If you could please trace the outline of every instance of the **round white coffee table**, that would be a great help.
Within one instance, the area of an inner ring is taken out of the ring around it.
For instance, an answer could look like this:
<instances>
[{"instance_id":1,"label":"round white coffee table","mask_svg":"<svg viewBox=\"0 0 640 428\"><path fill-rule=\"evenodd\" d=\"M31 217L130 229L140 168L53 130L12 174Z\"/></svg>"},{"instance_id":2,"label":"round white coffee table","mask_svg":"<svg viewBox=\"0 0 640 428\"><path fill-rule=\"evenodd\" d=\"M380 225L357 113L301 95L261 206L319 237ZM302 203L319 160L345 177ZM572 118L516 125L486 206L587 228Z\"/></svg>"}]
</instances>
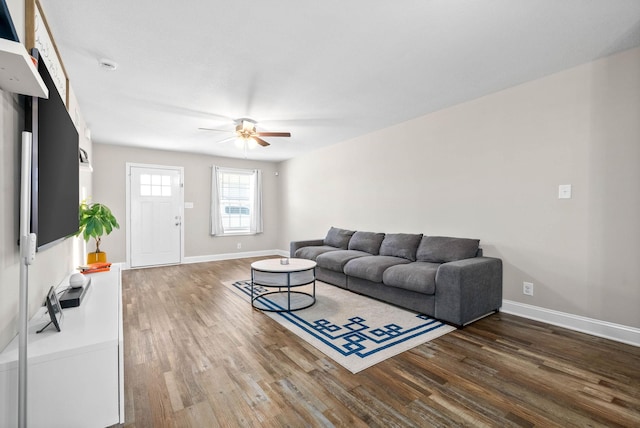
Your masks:
<instances>
[{"instance_id":1,"label":"round white coffee table","mask_svg":"<svg viewBox=\"0 0 640 428\"><path fill-rule=\"evenodd\" d=\"M288 259L282 259L278 258L258 261L251 264L251 305L256 309L273 312L289 312L304 309L313 305L316 301L315 292L315 272L316 262L311 260L294 258ZM269 291L255 295L253 287L277 288L277 290ZM312 284L312 293L291 289ZM283 265L283 260L289 261Z\"/></svg>"}]
</instances>

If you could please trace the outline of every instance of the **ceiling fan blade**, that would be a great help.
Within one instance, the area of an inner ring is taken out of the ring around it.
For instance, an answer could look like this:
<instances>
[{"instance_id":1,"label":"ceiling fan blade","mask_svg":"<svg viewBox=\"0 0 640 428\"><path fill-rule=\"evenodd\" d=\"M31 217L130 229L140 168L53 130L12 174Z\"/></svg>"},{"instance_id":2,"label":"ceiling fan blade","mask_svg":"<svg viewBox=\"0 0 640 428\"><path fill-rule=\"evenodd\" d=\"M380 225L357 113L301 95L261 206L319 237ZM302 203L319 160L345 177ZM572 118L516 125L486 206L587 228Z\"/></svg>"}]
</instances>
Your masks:
<instances>
[{"instance_id":1,"label":"ceiling fan blade","mask_svg":"<svg viewBox=\"0 0 640 428\"><path fill-rule=\"evenodd\" d=\"M234 135L234 136L226 138L222 140L215 142L218 143L223 143L233 140L237 138L238 137Z\"/></svg>"},{"instance_id":2,"label":"ceiling fan blade","mask_svg":"<svg viewBox=\"0 0 640 428\"><path fill-rule=\"evenodd\" d=\"M232 131L228 129L224 129L210 128L200 127L199 130L211 131L224 132L232 132Z\"/></svg>"},{"instance_id":3,"label":"ceiling fan blade","mask_svg":"<svg viewBox=\"0 0 640 428\"><path fill-rule=\"evenodd\" d=\"M266 147L270 145L271 144L262 139L257 136L253 136L252 138L260 145L264 147Z\"/></svg>"},{"instance_id":4,"label":"ceiling fan blade","mask_svg":"<svg viewBox=\"0 0 640 428\"><path fill-rule=\"evenodd\" d=\"M289 132L259 132L255 134L259 135L257 136L274 137L291 137L291 133Z\"/></svg>"}]
</instances>

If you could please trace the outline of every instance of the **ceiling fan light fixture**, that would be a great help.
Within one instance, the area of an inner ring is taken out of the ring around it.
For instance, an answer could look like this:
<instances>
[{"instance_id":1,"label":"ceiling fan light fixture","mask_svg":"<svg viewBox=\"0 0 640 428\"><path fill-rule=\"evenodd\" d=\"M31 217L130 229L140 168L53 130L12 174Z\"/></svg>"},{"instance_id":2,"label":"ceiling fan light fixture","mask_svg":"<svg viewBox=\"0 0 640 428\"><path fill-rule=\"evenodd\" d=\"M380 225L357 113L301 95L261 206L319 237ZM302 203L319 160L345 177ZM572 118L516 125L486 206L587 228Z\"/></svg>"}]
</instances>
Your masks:
<instances>
[{"instance_id":1,"label":"ceiling fan light fixture","mask_svg":"<svg viewBox=\"0 0 640 428\"><path fill-rule=\"evenodd\" d=\"M258 145L257 141L253 138L249 137L246 138L242 136L238 136L238 138L236 138L234 143L237 148L241 150L252 150L259 146Z\"/></svg>"}]
</instances>

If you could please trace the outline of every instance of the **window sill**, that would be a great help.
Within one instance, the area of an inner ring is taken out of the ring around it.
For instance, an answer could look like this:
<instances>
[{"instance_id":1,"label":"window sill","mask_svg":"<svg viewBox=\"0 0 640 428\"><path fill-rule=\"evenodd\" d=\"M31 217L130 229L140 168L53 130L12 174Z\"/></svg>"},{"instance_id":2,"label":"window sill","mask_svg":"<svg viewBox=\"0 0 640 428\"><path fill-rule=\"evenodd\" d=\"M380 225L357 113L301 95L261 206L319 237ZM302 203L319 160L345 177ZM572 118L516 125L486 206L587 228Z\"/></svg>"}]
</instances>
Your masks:
<instances>
[{"instance_id":1,"label":"window sill","mask_svg":"<svg viewBox=\"0 0 640 428\"><path fill-rule=\"evenodd\" d=\"M232 236L241 236L256 235L259 233L247 232L227 232L225 233L216 235L212 235L215 236L219 237Z\"/></svg>"}]
</instances>

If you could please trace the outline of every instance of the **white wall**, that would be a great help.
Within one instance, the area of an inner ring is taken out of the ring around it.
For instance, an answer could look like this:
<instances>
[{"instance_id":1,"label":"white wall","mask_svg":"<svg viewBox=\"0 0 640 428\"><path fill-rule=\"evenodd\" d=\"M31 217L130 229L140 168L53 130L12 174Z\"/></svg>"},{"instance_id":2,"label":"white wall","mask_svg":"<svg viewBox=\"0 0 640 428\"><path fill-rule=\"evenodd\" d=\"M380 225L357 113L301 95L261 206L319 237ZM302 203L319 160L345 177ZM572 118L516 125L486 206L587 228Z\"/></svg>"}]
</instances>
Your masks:
<instances>
[{"instance_id":1,"label":"white wall","mask_svg":"<svg viewBox=\"0 0 640 428\"><path fill-rule=\"evenodd\" d=\"M545 308L640 328L640 140L640 49L635 49L428 115L287 161L281 167L283 214L280 248L288 248L288 241L323 237L331 225L358 230L417 233L479 238L486 255L504 259L504 298ZM573 199L558 200L559 184L573 184ZM533 298L522 294L522 281L534 282L535 292Z\"/></svg>"},{"instance_id":2,"label":"white wall","mask_svg":"<svg viewBox=\"0 0 640 428\"><path fill-rule=\"evenodd\" d=\"M92 200L109 206L118 220L121 228L102 238L101 250L107 251L109 262L126 262L126 162L184 167L185 202L192 202L195 206L191 209L185 209L184 223L185 235L185 257L205 257L218 255L273 250L277 248L279 234L280 200L278 177L274 174L277 170L277 164L236 159L214 157L198 154L145 149L103 144L93 144L94 159L93 190ZM214 237L210 235L211 165L216 165L235 168L262 169L263 176L264 233L256 235ZM239 242L242 248L236 249Z\"/></svg>"}]
</instances>

